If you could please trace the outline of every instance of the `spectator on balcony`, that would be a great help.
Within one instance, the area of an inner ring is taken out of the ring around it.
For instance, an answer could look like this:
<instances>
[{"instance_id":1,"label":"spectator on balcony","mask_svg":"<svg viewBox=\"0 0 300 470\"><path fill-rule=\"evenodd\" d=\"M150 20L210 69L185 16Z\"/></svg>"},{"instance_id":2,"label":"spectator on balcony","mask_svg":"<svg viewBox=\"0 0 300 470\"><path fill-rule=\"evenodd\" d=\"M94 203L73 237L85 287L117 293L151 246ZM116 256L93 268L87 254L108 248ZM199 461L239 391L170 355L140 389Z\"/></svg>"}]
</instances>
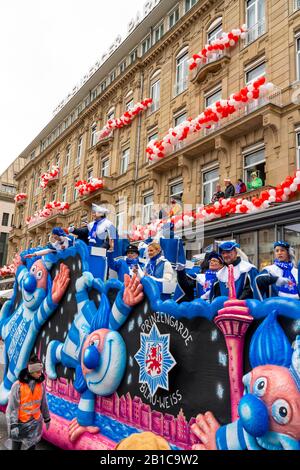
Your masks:
<instances>
[{"instance_id":1,"label":"spectator on balcony","mask_svg":"<svg viewBox=\"0 0 300 470\"><path fill-rule=\"evenodd\" d=\"M238 179L238 182L236 186L236 194L241 194L246 192L247 190L246 184L244 183L242 179Z\"/></svg>"},{"instance_id":2,"label":"spectator on balcony","mask_svg":"<svg viewBox=\"0 0 300 470\"><path fill-rule=\"evenodd\" d=\"M218 184L216 186L216 191L213 195L212 198L211 203L214 203L220 199L225 197L225 193L221 190L221 186L222 185Z\"/></svg>"},{"instance_id":3,"label":"spectator on balcony","mask_svg":"<svg viewBox=\"0 0 300 470\"><path fill-rule=\"evenodd\" d=\"M170 209L168 215L168 217L171 217L182 214L182 204L181 197L179 196L172 196L170 200L170 205L171 203Z\"/></svg>"},{"instance_id":4,"label":"spectator on balcony","mask_svg":"<svg viewBox=\"0 0 300 470\"><path fill-rule=\"evenodd\" d=\"M174 281L174 276L173 269L171 263L162 256L162 252L160 244L156 242L152 242L148 247L148 255L149 259L144 269L144 275L148 276L154 280L157 284L159 288L161 295L161 300L166 300L170 298L172 293L174 293L176 285Z\"/></svg>"},{"instance_id":5,"label":"spectator on balcony","mask_svg":"<svg viewBox=\"0 0 300 470\"><path fill-rule=\"evenodd\" d=\"M225 187L225 198L227 199L234 196L235 194L235 189L233 184L232 183L230 178L226 178L224 179Z\"/></svg>"},{"instance_id":6,"label":"spectator on balcony","mask_svg":"<svg viewBox=\"0 0 300 470\"><path fill-rule=\"evenodd\" d=\"M251 181L247 184L248 190L255 190L263 186L263 182L261 178L259 176L259 171L253 171L251 174Z\"/></svg>"},{"instance_id":7,"label":"spectator on balcony","mask_svg":"<svg viewBox=\"0 0 300 470\"><path fill-rule=\"evenodd\" d=\"M253 298L254 284L258 271L255 266L248 262L248 258L240 249L238 244L233 241L224 241L219 246L219 252L224 260L224 267L217 272L217 279L211 289L210 300L212 300L216 297L221 296L229 296L228 281L228 266L233 265L234 269L234 273L236 296L239 299L244 299Z\"/></svg>"},{"instance_id":8,"label":"spectator on balcony","mask_svg":"<svg viewBox=\"0 0 300 470\"><path fill-rule=\"evenodd\" d=\"M273 265L265 266L255 279L255 298L262 300L269 297L284 297L294 299L299 299L300 290L299 287L299 271L295 265L295 260L294 251L288 242L282 241L274 242L274 255L275 259Z\"/></svg>"}]
</instances>

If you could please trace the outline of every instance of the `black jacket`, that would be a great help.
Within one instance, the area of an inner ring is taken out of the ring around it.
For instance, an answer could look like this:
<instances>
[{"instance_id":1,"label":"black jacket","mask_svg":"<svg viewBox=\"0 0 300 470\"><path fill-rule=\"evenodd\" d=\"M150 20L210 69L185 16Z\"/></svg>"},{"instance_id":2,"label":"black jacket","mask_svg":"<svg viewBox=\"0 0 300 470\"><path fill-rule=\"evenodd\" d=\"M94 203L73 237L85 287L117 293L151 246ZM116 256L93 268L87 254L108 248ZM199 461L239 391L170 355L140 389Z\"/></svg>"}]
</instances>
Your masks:
<instances>
[{"instance_id":1,"label":"black jacket","mask_svg":"<svg viewBox=\"0 0 300 470\"><path fill-rule=\"evenodd\" d=\"M235 189L233 185L234 184L231 184L227 186L225 190L225 197L226 199L234 196L235 194Z\"/></svg>"}]
</instances>

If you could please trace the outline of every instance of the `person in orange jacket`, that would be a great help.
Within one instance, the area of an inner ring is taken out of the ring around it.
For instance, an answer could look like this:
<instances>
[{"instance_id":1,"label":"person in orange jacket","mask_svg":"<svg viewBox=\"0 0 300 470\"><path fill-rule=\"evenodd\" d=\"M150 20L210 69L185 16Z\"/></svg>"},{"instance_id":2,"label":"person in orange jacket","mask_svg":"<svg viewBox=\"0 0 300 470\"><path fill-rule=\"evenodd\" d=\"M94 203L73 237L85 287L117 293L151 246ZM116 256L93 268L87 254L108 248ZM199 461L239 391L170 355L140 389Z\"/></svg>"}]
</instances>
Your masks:
<instances>
[{"instance_id":1,"label":"person in orange jacket","mask_svg":"<svg viewBox=\"0 0 300 470\"><path fill-rule=\"evenodd\" d=\"M44 422L48 431L50 424L50 416L44 384L45 377L43 373L43 366L38 357L35 355L30 358L27 368L22 370L19 376L19 380L15 382L10 392L6 415L9 436L12 442L12 450L21 450L22 444L25 450L35 450L36 444L40 441L42 436L43 422Z\"/></svg>"}]
</instances>

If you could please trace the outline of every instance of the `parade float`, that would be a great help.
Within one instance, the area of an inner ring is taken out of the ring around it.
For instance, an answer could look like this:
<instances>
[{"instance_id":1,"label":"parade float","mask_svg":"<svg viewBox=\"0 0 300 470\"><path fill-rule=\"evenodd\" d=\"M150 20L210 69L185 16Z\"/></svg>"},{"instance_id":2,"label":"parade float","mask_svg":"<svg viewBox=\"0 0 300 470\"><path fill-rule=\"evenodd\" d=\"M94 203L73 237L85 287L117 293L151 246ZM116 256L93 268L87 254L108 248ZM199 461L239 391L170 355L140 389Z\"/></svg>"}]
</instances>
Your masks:
<instances>
[{"instance_id":1,"label":"parade float","mask_svg":"<svg viewBox=\"0 0 300 470\"><path fill-rule=\"evenodd\" d=\"M97 450L114 449L119 441L133 433L149 430L165 438L173 449L186 450L205 447L223 449L299 449L300 350L300 314L299 301L276 297L261 301L251 299L244 301L235 299L233 272L229 270L229 297L218 297L211 304L199 299L178 304L172 300L161 301L157 284L150 278L137 279L126 277L124 284L113 278L105 282L93 276L89 265L90 258L87 245L78 239L74 245L60 253L29 259L22 252L17 270L13 296L3 307L0 314L0 335L4 341L6 367L0 390L1 411L5 411L9 392L20 370L25 367L32 351L37 353L45 365L47 395L52 418L49 430L44 432L44 438L61 448L74 450L93 449ZM202 442L195 428L196 416L210 412L213 424L207 427L209 436Z\"/></svg>"}]
</instances>

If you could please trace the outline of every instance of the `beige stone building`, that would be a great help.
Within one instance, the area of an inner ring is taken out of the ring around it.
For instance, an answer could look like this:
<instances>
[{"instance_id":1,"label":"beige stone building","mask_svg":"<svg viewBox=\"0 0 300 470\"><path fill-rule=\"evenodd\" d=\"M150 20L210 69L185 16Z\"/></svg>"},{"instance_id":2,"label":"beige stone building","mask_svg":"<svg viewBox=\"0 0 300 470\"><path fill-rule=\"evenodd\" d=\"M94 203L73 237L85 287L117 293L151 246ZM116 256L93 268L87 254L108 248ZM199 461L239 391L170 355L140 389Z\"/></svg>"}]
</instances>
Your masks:
<instances>
[{"instance_id":1,"label":"beige stone building","mask_svg":"<svg viewBox=\"0 0 300 470\"><path fill-rule=\"evenodd\" d=\"M210 202L217 183L223 185L224 177L230 177L235 184L239 177L249 183L252 171L257 172L265 186L275 186L300 167L300 0L160 0L146 3L152 8L82 86L61 108L49 123L21 154L26 160L26 166L17 174L18 191L29 193L26 205L16 207L15 220L16 229L10 235L10 253L30 245L46 243L49 232L54 225L80 225L82 220L89 217L91 202L110 204L119 227L124 227L133 220L146 224L154 214L153 208L168 204L171 195L180 195L184 204L196 205ZM273 239L283 237L300 247L300 203L294 201L271 208L258 216L251 215L235 216L205 224L204 246L211 244L215 238L236 238L253 262L262 265L270 260ZM187 144L174 148L174 152L157 163L148 164L145 150L150 139L164 136L167 131L188 117L195 117L207 106L237 91L262 74L276 86L272 96L249 106L237 116L199 134ZM234 47L215 57L196 72L189 72L187 60L207 43L222 33L240 27L245 22L248 28L246 39L242 40ZM120 117L127 108L147 97L153 97L152 108L134 119L131 125L115 131L112 136L96 144L96 134L106 123L109 117ZM64 215L56 215L26 228L25 219L54 199L70 202L70 210ZM74 187L75 181L92 177L104 177L105 188L80 199ZM43 191L39 185L40 175L57 162L61 171L59 179Z\"/></svg>"},{"instance_id":2,"label":"beige stone building","mask_svg":"<svg viewBox=\"0 0 300 470\"><path fill-rule=\"evenodd\" d=\"M17 173L22 169L26 162L24 158L17 158L0 176L0 267L6 264L8 251L8 240L10 232L14 227L14 222L15 202L14 198L17 192L16 180L15 179Z\"/></svg>"}]
</instances>

